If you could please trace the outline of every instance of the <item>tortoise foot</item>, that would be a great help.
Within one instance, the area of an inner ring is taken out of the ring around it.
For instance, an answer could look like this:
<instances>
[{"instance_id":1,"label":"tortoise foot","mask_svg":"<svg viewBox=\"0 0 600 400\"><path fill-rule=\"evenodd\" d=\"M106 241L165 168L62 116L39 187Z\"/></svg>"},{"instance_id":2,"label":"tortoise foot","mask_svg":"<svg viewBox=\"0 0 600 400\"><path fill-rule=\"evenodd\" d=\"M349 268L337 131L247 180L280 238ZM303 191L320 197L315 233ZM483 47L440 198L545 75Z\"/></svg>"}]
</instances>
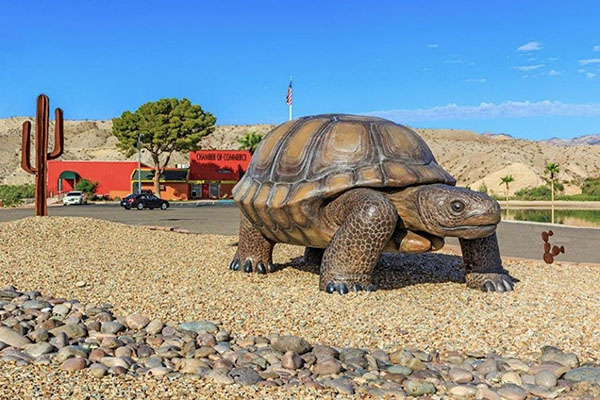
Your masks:
<instances>
[{"instance_id":1,"label":"tortoise foot","mask_svg":"<svg viewBox=\"0 0 600 400\"><path fill-rule=\"evenodd\" d=\"M329 282L325 287L325 291L330 294L337 293L342 294L340 295L346 294L350 291L359 292L364 290L368 292L372 292L376 291L376 286L371 283L367 284L364 288L360 283L354 283L349 286L343 282Z\"/></svg>"},{"instance_id":2,"label":"tortoise foot","mask_svg":"<svg viewBox=\"0 0 600 400\"><path fill-rule=\"evenodd\" d=\"M514 290L514 284L512 279L508 274L502 273L477 273L473 272L466 275L466 279L467 287L481 290L487 292L506 292Z\"/></svg>"},{"instance_id":3,"label":"tortoise foot","mask_svg":"<svg viewBox=\"0 0 600 400\"><path fill-rule=\"evenodd\" d=\"M276 267L271 263L266 263L261 261L254 265L251 259L247 259L242 263L239 258L234 258L229 267L233 271L242 271L248 273L255 272L261 274L266 274L269 272L274 272Z\"/></svg>"}]
</instances>

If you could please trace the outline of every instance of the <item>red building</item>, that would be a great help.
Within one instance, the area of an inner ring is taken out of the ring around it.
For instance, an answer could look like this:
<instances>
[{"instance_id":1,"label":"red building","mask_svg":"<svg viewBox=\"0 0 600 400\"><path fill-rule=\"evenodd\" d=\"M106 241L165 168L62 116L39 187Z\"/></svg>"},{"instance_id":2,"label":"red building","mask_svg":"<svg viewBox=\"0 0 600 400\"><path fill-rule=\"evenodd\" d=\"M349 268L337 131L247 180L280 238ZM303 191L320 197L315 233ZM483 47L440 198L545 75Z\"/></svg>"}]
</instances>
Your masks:
<instances>
[{"instance_id":1,"label":"red building","mask_svg":"<svg viewBox=\"0 0 600 400\"><path fill-rule=\"evenodd\" d=\"M251 159L251 153L248 151L232 150L201 150L189 153L190 166L189 181L191 186L190 191L190 197L207 199L212 198L230 198L232 189L241 178L246 171Z\"/></svg>"},{"instance_id":2,"label":"red building","mask_svg":"<svg viewBox=\"0 0 600 400\"><path fill-rule=\"evenodd\" d=\"M123 197L132 192L131 179L132 173L138 168L138 163L134 161L74 161L50 160L48 163L48 195L50 197L73 190L77 182L81 179L86 179L92 182L99 182L96 192L99 195L107 195L111 198L119 197ZM147 166L142 164L143 168Z\"/></svg>"}]
</instances>

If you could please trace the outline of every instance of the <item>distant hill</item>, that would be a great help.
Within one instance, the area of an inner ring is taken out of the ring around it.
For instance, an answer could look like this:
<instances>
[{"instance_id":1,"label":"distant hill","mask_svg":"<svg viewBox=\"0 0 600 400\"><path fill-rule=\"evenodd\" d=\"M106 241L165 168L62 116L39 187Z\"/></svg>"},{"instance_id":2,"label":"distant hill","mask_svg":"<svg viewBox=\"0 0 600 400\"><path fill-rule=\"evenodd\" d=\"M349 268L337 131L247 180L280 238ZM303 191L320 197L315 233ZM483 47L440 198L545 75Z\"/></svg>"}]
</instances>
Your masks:
<instances>
[{"instance_id":1,"label":"distant hill","mask_svg":"<svg viewBox=\"0 0 600 400\"><path fill-rule=\"evenodd\" d=\"M571 139L566 139L552 138L544 142L559 146L569 146L592 145L600 145L600 134L592 134L588 135L579 136Z\"/></svg>"},{"instance_id":2,"label":"distant hill","mask_svg":"<svg viewBox=\"0 0 600 400\"><path fill-rule=\"evenodd\" d=\"M431 148L438 162L456 178L459 185L469 185L475 190L485 183L490 191L500 194L504 190L499 184L501 176L514 175L515 181L511 186L511 192L521 188L540 185L545 182L544 167L547 162L558 162L561 166L559 181L575 183L566 187L567 192L572 193L578 190L577 183L588 177L600 176L600 146L586 145L567 145L550 141L540 142L516 139L506 134L478 134L472 131L464 130L415 128ZM116 149L116 139L112 134L112 121L65 121L65 152L61 159L125 160L124 156ZM0 183L18 183L33 182L33 177L20 169L21 126L26 117L0 119ZM203 149L238 149L237 139L248 132L253 131L263 134L272 129L274 125L263 124L259 125L227 125L217 126L215 132L203 140ZM174 154L172 164L189 162L187 154ZM143 153L143 162L151 163L148 154Z\"/></svg>"}]
</instances>

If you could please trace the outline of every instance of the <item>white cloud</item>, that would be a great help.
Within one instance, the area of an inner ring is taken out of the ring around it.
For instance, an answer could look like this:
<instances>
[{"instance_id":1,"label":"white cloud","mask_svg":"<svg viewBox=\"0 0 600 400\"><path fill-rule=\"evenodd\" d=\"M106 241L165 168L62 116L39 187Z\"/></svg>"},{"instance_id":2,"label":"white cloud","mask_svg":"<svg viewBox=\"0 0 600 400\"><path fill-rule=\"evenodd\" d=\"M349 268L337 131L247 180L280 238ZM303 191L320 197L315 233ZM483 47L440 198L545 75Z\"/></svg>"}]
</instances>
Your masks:
<instances>
[{"instance_id":1,"label":"white cloud","mask_svg":"<svg viewBox=\"0 0 600 400\"><path fill-rule=\"evenodd\" d=\"M586 70L582 68L581 68L576 72L581 73L586 73Z\"/></svg>"},{"instance_id":2,"label":"white cloud","mask_svg":"<svg viewBox=\"0 0 600 400\"><path fill-rule=\"evenodd\" d=\"M596 77L596 75L597 74L588 72L587 74L586 72L586 76L588 79L592 79Z\"/></svg>"},{"instance_id":3,"label":"white cloud","mask_svg":"<svg viewBox=\"0 0 600 400\"><path fill-rule=\"evenodd\" d=\"M557 57L548 57L547 60L551 62L553 62L559 60L559 58Z\"/></svg>"},{"instance_id":4,"label":"white cloud","mask_svg":"<svg viewBox=\"0 0 600 400\"><path fill-rule=\"evenodd\" d=\"M465 61L459 58L455 58L455 59L446 60L445 63L448 64L463 64L464 62Z\"/></svg>"},{"instance_id":5,"label":"white cloud","mask_svg":"<svg viewBox=\"0 0 600 400\"><path fill-rule=\"evenodd\" d=\"M597 45L593 46L593 51L596 52L600 52L600 45Z\"/></svg>"},{"instance_id":6,"label":"white cloud","mask_svg":"<svg viewBox=\"0 0 600 400\"><path fill-rule=\"evenodd\" d=\"M579 64L583 65L594 64L600 63L600 58L595 58L591 59L583 59L579 60Z\"/></svg>"},{"instance_id":7,"label":"white cloud","mask_svg":"<svg viewBox=\"0 0 600 400\"><path fill-rule=\"evenodd\" d=\"M556 70L553 69L548 72L548 75L553 76L561 75L560 74L560 72Z\"/></svg>"},{"instance_id":8,"label":"white cloud","mask_svg":"<svg viewBox=\"0 0 600 400\"><path fill-rule=\"evenodd\" d=\"M534 57L529 58L527 60L528 62L535 61L536 61L536 58Z\"/></svg>"},{"instance_id":9,"label":"white cloud","mask_svg":"<svg viewBox=\"0 0 600 400\"><path fill-rule=\"evenodd\" d=\"M528 71L535 70L541 68L545 66L544 64L537 64L535 65L516 66L512 68L521 71Z\"/></svg>"},{"instance_id":10,"label":"white cloud","mask_svg":"<svg viewBox=\"0 0 600 400\"><path fill-rule=\"evenodd\" d=\"M526 52L541 50L543 48L541 43L537 41L531 41L517 48L517 51Z\"/></svg>"},{"instance_id":11,"label":"white cloud","mask_svg":"<svg viewBox=\"0 0 600 400\"><path fill-rule=\"evenodd\" d=\"M485 78L469 78L471 79L466 79L465 82L472 83L483 83L487 82L487 79Z\"/></svg>"},{"instance_id":12,"label":"white cloud","mask_svg":"<svg viewBox=\"0 0 600 400\"><path fill-rule=\"evenodd\" d=\"M491 103L483 103L473 106L468 106L453 104L417 109L399 109L376 111L367 114L385 118L400 122L416 122L438 120L465 119L521 118L543 116L600 116L600 103L568 104L557 101L546 100L537 102L521 101L509 101L497 104Z\"/></svg>"},{"instance_id":13,"label":"white cloud","mask_svg":"<svg viewBox=\"0 0 600 400\"><path fill-rule=\"evenodd\" d=\"M436 43L429 43L431 44L427 44L427 48L437 48L439 45Z\"/></svg>"}]
</instances>

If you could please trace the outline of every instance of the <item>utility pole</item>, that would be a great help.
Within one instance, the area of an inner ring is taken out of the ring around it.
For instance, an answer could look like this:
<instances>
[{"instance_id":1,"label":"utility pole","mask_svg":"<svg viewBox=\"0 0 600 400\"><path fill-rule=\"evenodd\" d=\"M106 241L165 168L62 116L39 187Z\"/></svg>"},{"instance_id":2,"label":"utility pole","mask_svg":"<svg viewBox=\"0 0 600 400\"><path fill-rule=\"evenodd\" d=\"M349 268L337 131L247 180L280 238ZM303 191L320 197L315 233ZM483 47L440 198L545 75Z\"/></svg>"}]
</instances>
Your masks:
<instances>
[{"instance_id":1,"label":"utility pole","mask_svg":"<svg viewBox=\"0 0 600 400\"><path fill-rule=\"evenodd\" d=\"M137 144L138 152L138 194L142 193L141 192L141 135L142 134L138 133L138 140Z\"/></svg>"}]
</instances>

